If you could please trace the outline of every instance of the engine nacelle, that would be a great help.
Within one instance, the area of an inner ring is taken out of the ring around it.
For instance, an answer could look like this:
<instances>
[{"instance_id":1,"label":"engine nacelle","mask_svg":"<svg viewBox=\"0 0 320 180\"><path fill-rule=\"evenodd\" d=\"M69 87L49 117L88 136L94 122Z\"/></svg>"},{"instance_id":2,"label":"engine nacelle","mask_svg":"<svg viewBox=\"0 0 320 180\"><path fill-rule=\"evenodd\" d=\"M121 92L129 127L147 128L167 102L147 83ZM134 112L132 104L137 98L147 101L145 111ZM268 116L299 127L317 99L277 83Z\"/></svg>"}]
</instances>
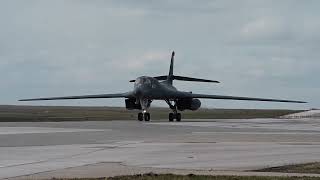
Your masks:
<instances>
[{"instance_id":1,"label":"engine nacelle","mask_svg":"<svg viewBox=\"0 0 320 180\"><path fill-rule=\"evenodd\" d=\"M192 99L192 101L191 105L190 110L194 110L192 111L198 110L201 106L201 101L198 99Z\"/></svg>"},{"instance_id":2,"label":"engine nacelle","mask_svg":"<svg viewBox=\"0 0 320 180\"><path fill-rule=\"evenodd\" d=\"M136 110L134 109L141 110L142 108L142 107L140 103L136 104L136 99L132 98L128 99L125 99L126 109L131 110Z\"/></svg>"},{"instance_id":3,"label":"engine nacelle","mask_svg":"<svg viewBox=\"0 0 320 180\"><path fill-rule=\"evenodd\" d=\"M201 101L198 99L181 99L177 101L177 107L179 111L190 110L194 111L199 109L201 106Z\"/></svg>"}]
</instances>

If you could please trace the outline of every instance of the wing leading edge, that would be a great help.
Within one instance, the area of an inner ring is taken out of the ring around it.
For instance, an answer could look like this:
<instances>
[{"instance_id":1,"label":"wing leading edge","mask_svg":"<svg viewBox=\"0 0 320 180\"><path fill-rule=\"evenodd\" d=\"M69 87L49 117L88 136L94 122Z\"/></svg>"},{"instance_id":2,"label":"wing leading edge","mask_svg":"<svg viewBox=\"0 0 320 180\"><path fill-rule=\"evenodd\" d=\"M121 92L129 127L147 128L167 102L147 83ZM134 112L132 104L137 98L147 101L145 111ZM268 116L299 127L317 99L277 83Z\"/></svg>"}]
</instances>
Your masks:
<instances>
[{"instance_id":1,"label":"wing leading edge","mask_svg":"<svg viewBox=\"0 0 320 180\"><path fill-rule=\"evenodd\" d=\"M192 99L193 98L208 99L216 99L233 100L237 100L254 101L262 101L275 102L279 102L296 103L306 103L308 102L300 101L291 100L275 99L257 98L245 97L229 96L215 95L197 94L191 94Z\"/></svg>"},{"instance_id":2,"label":"wing leading edge","mask_svg":"<svg viewBox=\"0 0 320 180\"><path fill-rule=\"evenodd\" d=\"M129 93L124 93L110 94L106 94L92 95L74 96L55 97L42 98L28 99L22 99L18 101L33 101L50 100L59 100L76 99L90 99L107 98L124 98L131 97L131 92L127 92Z\"/></svg>"}]
</instances>

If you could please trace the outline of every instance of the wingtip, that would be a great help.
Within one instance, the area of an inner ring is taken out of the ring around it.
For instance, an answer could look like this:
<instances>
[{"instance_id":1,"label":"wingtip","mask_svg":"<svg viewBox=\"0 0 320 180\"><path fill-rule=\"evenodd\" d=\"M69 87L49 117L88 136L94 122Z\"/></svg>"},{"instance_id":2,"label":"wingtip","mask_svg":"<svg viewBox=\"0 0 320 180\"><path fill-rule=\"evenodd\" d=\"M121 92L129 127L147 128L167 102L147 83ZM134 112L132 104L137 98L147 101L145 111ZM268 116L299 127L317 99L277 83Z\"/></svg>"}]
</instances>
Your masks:
<instances>
[{"instance_id":1,"label":"wingtip","mask_svg":"<svg viewBox=\"0 0 320 180\"><path fill-rule=\"evenodd\" d=\"M294 103L299 103L304 104L309 102L301 101L291 101Z\"/></svg>"},{"instance_id":2,"label":"wingtip","mask_svg":"<svg viewBox=\"0 0 320 180\"><path fill-rule=\"evenodd\" d=\"M213 80L209 80L208 82L215 83L220 83L220 81Z\"/></svg>"}]
</instances>

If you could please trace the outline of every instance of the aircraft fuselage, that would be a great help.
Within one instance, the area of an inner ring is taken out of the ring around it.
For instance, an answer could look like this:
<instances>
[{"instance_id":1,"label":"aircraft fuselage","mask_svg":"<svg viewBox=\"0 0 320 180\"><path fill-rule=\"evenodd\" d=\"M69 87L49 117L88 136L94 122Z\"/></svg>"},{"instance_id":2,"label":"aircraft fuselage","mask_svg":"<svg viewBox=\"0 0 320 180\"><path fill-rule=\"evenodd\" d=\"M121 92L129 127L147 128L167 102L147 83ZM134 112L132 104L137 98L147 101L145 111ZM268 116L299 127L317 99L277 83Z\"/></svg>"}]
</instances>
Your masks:
<instances>
[{"instance_id":1,"label":"aircraft fuselage","mask_svg":"<svg viewBox=\"0 0 320 180\"><path fill-rule=\"evenodd\" d=\"M178 91L174 86L170 84L166 81L159 81L156 79L152 77L145 76L141 76L136 79L134 85L133 95L136 100L141 103L142 109L146 110L150 105L151 104L145 103L146 102L152 103L150 102L153 100L166 100L171 101L176 100L174 96L181 97L181 95L183 95L187 96L192 93Z\"/></svg>"}]
</instances>

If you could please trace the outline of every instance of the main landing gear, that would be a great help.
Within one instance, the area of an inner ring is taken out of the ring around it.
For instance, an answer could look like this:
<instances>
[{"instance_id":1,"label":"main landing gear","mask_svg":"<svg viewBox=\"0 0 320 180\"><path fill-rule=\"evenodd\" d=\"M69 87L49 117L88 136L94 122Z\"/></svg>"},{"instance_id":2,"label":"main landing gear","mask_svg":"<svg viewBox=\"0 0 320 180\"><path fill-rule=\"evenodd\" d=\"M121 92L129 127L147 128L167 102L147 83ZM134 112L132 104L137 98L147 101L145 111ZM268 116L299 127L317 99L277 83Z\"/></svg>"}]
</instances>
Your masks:
<instances>
[{"instance_id":1,"label":"main landing gear","mask_svg":"<svg viewBox=\"0 0 320 180\"><path fill-rule=\"evenodd\" d=\"M181 120L181 113L169 113L169 121L172 122L174 121L175 118L177 122L180 122Z\"/></svg>"},{"instance_id":2,"label":"main landing gear","mask_svg":"<svg viewBox=\"0 0 320 180\"><path fill-rule=\"evenodd\" d=\"M148 112L144 113L138 113L138 120L140 121L144 121L142 120L146 121L150 121L150 113L146 113Z\"/></svg>"},{"instance_id":3,"label":"main landing gear","mask_svg":"<svg viewBox=\"0 0 320 180\"><path fill-rule=\"evenodd\" d=\"M172 105L172 103L168 100L166 100L166 101L170 108L173 112L174 113L169 113L169 122L173 122L175 118L177 122L180 122L181 120L181 113L178 113L177 108L176 102L173 102L176 104Z\"/></svg>"}]
</instances>

